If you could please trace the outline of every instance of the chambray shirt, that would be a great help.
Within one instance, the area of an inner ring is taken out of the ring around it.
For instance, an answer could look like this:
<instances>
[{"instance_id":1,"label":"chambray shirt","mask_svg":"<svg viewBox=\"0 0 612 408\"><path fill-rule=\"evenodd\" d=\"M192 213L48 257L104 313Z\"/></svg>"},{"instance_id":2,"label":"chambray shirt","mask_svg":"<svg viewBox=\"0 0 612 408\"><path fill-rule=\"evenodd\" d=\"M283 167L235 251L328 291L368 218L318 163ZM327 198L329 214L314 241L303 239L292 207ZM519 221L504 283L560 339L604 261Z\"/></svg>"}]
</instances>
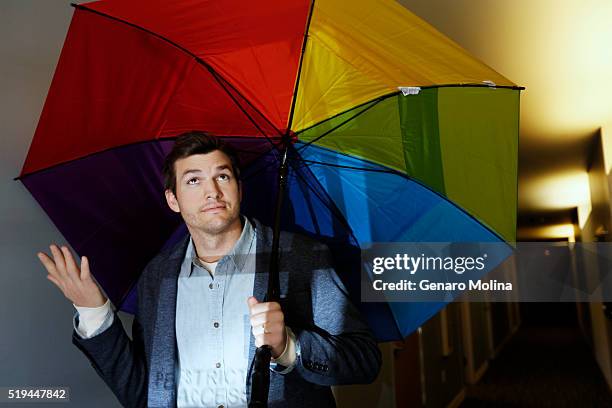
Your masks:
<instances>
[{"instance_id":1,"label":"chambray shirt","mask_svg":"<svg viewBox=\"0 0 612 408\"><path fill-rule=\"evenodd\" d=\"M243 407L247 406L246 379L249 362L249 347L251 328L247 298L253 294L255 267L256 239L254 231L249 221L243 218L244 226L240 237L230 252L219 260L211 274L197 256L192 238L190 241L179 273L176 312L176 334L178 349L177 374L178 383L177 404L179 408L196 406L215 407Z\"/></svg>"}]
</instances>

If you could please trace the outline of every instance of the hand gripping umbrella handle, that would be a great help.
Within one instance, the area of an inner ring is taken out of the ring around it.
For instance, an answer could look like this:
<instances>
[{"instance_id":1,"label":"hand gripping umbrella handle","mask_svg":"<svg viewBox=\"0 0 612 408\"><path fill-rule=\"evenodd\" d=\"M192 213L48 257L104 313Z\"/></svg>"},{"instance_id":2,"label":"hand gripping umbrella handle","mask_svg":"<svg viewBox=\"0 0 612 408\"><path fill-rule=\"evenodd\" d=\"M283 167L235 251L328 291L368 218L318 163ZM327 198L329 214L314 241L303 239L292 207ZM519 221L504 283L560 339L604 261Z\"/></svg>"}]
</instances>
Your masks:
<instances>
[{"instance_id":1,"label":"hand gripping umbrella handle","mask_svg":"<svg viewBox=\"0 0 612 408\"><path fill-rule=\"evenodd\" d=\"M268 279L268 287L265 301L269 302L274 301L278 301L280 297L279 272L279 242L281 217L283 198L287 182L287 160L288 146L285 145L283 157L279 170L279 186L275 211L275 216L273 234L273 238ZM265 344L264 346L257 348L253 362L251 396L249 403L249 408L263 408L268 406L268 399L270 379L269 365L271 360L271 348Z\"/></svg>"}]
</instances>

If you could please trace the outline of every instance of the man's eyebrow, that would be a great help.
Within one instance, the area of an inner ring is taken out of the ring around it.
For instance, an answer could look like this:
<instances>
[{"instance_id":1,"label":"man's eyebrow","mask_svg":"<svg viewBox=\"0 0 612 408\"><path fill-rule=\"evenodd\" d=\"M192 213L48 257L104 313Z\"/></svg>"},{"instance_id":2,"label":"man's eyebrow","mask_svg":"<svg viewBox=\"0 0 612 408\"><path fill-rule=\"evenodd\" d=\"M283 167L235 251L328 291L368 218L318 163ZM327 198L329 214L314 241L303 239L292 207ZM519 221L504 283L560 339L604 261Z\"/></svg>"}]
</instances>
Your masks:
<instances>
[{"instance_id":1,"label":"man's eyebrow","mask_svg":"<svg viewBox=\"0 0 612 408\"><path fill-rule=\"evenodd\" d=\"M182 173L181 177L183 177L189 173L202 173L202 170L198 169L187 169ZM217 172L218 171L223 170L227 170L225 169L231 170L231 168L229 165L225 164L224 165L220 165L216 167Z\"/></svg>"},{"instance_id":2,"label":"man's eyebrow","mask_svg":"<svg viewBox=\"0 0 612 408\"><path fill-rule=\"evenodd\" d=\"M181 177L184 177L186 174L191 173L201 173L202 171L198 169L188 169L183 172Z\"/></svg>"}]
</instances>

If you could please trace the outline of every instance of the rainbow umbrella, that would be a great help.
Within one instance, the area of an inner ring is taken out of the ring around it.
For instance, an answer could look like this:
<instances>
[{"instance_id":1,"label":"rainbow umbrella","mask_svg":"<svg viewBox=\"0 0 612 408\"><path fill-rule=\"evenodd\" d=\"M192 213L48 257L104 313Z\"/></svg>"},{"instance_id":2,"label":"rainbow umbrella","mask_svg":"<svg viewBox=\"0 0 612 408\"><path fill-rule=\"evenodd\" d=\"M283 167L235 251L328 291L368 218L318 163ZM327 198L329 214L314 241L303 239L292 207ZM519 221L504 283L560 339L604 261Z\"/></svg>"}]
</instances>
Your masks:
<instances>
[{"instance_id":1,"label":"rainbow umbrella","mask_svg":"<svg viewBox=\"0 0 612 408\"><path fill-rule=\"evenodd\" d=\"M359 258L359 249L370 242L452 242L456 241L507 242L515 241L519 88L394 1L290 0L283 1L109 0L77 5L33 141L19 177L75 250L90 257L94 274L115 305L133 312L135 283L146 262L185 232L181 219L166 207L160 167L177 134L197 128L225 139L239 150L244 168L244 212L269 224L273 221L281 143L286 142L289 174L281 221L282 229L306 232L330 244L337 259ZM363 312L381 341L406 336L445 305L441 302L360 304ZM340 261L338 271L358 302L359 271Z\"/></svg>"}]
</instances>

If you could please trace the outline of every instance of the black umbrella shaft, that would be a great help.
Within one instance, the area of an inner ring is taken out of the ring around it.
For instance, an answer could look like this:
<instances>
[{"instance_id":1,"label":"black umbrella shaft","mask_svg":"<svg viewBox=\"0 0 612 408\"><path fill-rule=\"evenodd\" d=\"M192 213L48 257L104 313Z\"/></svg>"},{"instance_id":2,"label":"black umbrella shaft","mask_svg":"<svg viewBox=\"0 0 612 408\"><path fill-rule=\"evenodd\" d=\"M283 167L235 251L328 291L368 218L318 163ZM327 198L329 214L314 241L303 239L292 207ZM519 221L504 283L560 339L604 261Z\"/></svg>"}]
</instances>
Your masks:
<instances>
[{"instance_id":1,"label":"black umbrella shaft","mask_svg":"<svg viewBox=\"0 0 612 408\"><path fill-rule=\"evenodd\" d=\"M279 187L277 197L275 212L275 216L273 228L273 236L267 293L265 301L269 302L276 302L280 299L279 270L279 262L280 258L279 247L282 210L285 192L287 184L287 177L288 173L287 158L288 149L286 145L284 150L283 157L280 165L278 183Z\"/></svg>"},{"instance_id":2,"label":"black umbrella shaft","mask_svg":"<svg viewBox=\"0 0 612 408\"><path fill-rule=\"evenodd\" d=\"M279 170L278 189L273 230L273 238L268 279L268 287L266 296L264 301L269 302L277 302L280 298L279 271L279 247L282 209L287 180L288 170L287 162L288 144L286 144L284 149L283 156ZM254 358L252 376L251 399L250 397L249 408L263 408L268 406L268 399L270 379L269 366L271 359L271 348L265 344L264 346L257 348Z\"/></svg>"}]
</instances>

